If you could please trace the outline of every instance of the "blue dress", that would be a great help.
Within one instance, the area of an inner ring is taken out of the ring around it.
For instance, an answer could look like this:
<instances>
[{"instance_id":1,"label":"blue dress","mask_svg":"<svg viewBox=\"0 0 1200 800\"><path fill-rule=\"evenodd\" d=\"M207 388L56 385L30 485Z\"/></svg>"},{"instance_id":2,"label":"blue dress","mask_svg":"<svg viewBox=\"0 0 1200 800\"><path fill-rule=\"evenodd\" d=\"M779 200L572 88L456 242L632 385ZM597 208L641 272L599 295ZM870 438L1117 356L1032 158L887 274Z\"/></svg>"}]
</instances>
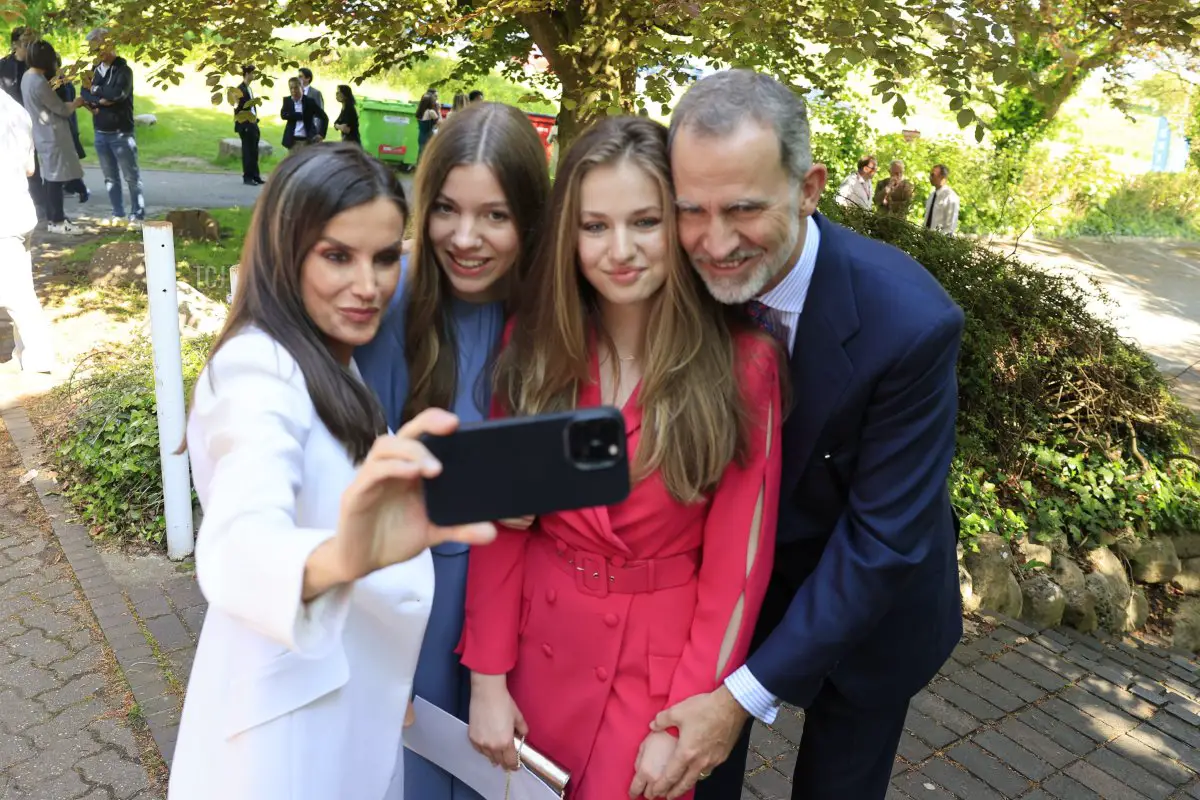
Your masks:
<instances>
[{"instance_id":1,"label":"blue dress","mask_svg":"<svg viewBox=\"0 0 1200 800\"><path fill-rule=\"evenodd\" d=\"M414 693L467 722L469 707L469 674L454 652L462 633L469 546L450 542L434 548L435 586L434 600L415 675ZM483 375L503 331L504 317L501 303L475 304L456 299L452 302L452 321L456 330L458 353L458 389L453 410L462 422L476 422L486 417L490 400L490 375ZM404 353L404 325L406 298L397 290L374 341L356 350L354 357L364 379L381 400L390 430L398 430L410 383ZM425 759L404 750L404 786L392 785L385 800L483 800L477 793Z\"/></svg>"}]
</instances>

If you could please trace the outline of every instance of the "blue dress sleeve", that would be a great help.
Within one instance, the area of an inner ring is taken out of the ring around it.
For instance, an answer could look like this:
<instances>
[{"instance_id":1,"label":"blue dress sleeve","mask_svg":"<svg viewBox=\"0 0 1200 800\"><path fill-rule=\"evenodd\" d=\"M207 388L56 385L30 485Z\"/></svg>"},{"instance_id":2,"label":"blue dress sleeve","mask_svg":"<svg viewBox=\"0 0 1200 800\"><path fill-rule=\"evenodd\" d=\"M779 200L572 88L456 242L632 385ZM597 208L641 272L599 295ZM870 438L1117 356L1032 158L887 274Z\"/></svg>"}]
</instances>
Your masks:
<instances>
[{"instance_id":1,"label":"blue dress sleeve","mask_svg":"<svg viewBox=\"0 0 1200 800\"><path fill-rule=\"evenodd\" d=\"M354 359L365 382L374 392L382 404L389 429L394 432L399 429L404 404L408 393L408 376L404 345L404 329L406 301L407 256L402 260L400 283L389 304L373 341L355 349Z\"/></svg>"}]
</instances>

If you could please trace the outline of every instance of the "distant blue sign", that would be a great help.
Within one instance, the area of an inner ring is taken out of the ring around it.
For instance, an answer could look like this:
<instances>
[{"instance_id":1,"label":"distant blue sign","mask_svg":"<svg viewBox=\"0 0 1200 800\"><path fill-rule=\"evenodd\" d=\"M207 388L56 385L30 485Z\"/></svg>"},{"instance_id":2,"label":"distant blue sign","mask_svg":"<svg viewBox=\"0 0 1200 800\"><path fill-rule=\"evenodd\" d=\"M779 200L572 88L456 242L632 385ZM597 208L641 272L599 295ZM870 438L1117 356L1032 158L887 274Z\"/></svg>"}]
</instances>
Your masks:
<instances>
[{"instance_id":1,"label":"distant blue sign","mask_svg":"<svg viewBox=\"0 0 1200 800\"><path fill-rule=\"evenodd\" d=\"M1165 116L1159 116L1158 127L1153 151L1151 167L1151 172L1163 172L1168 170L1171 139L1171 130L1169 122Z\"/></svg>"}]
</instances>

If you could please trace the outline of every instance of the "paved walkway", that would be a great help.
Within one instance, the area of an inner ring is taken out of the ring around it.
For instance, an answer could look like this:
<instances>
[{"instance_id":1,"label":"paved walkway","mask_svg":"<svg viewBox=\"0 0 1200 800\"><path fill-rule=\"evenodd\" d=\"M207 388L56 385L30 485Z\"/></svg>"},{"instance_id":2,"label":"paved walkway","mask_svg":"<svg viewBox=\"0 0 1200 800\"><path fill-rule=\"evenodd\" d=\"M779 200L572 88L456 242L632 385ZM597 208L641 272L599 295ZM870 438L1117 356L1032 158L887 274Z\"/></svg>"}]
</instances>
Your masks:
<instances>
[{"instance_id":1,"label":"paved walkway","mask_svg":"<svg viewBox=\"0 0 1200 800\"><path fill-rule=\"evenodd\" d=\"M231 172L215 173L142 169L141 174L143 182L148 214L153 216L177 208L220 208L253 205L262 188L243 185L240 174ZM107 196L102 172L96 167L85 167L84 180L92 195L86 204L81 204L72 196L67 197L65 210L69 218L89 220L101 218L111 214L111 205ZM401 180L405 190L411 199L412 175L404 175ZM123 187L127 213L129 209L128 189Z\"/></svg>"},{"instance_id":2,"label":"paved walkway","mask_svg":"<svg viewBox=\"0 0 1200 800\"><path fill-rule=\"evenodd\" d=\"M151 746L147 760L134 734L132 698L116 667L112 655L56 536L36 523L42 512L32 487L19 485L23 462L0 425L0 469L5 474L0 487L0 799L9 800L65 800L84 797L111 800L149 800L158 796L143 764L159 761Z\"/></svg>"},{"instance_id":3,"label":"paved walkway","mask_svg":"<svg viewBox=\"0 0 1200 800\"><path fill-rule=\"evenodd\" d=\"M889 800L997 800L1002 797L1035 800L1200 800L1200 663L1145 640L1085 636L1068 629L1037 632L1016 621L985 618L960 645L935 681L913 700L894 771ZM175 742L180 703L206 608L192 576L169 571L158 579L125 589L114 581L90 547L84 529L67 524L52 482L40 476L33 484L55 520L54 526L71 566L62 563L56 546L36 533L21 532L13 515L0 516L0 643L0 724L23 734L0 744L0 789L8 779L11 797L66 798L93 794L12 794L13 783L62 779L83 792L94 783L114 786L113 798L150 797L129 736L115 719L106 718L94 661L103 648L86 628L89 610L76 602L73 568L165 760L169 763ZM786 708L774 726L755 729L742 799L783 800L791 797L790 775L803 729L803 713ZM20 408L2 412L27 466L38 462L28 422Z\"/></svg>"}]
</instances>

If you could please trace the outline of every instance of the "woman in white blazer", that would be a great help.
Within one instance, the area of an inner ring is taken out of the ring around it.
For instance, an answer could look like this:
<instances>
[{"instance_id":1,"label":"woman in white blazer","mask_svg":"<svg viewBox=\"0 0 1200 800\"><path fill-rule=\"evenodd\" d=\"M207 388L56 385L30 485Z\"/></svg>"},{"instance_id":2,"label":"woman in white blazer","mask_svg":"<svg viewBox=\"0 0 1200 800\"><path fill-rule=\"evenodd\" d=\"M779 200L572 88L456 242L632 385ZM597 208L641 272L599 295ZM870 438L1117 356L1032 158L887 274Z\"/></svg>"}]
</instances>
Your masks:
<instances>
[{"instance_id":1,"label":"woman in white blazer","mask_svg":"<svg viewBox=\"0 0 1200 800\"><path fill-rule=\"evenodd\" d=\"M195 484L205 513L196 548L197 576L209 605L188 688L169 786L169 800L375 800L383 797L401 763L397 758L410 690L434 588L429 546L446 541L484 543L495 534L490 524L439 530L425 518L419 481L441 468L415 437L424 432L448 433L458 422L449 412L433 410L388 436L379 404L360 379L351 357L354 347L370 342L397 284L407 206L392 173L355 146L337 144L304 149L282 162L259 199L241 259L239 288L227 323L197 383L187 433Z\"/></svg>"}]
</instances>

